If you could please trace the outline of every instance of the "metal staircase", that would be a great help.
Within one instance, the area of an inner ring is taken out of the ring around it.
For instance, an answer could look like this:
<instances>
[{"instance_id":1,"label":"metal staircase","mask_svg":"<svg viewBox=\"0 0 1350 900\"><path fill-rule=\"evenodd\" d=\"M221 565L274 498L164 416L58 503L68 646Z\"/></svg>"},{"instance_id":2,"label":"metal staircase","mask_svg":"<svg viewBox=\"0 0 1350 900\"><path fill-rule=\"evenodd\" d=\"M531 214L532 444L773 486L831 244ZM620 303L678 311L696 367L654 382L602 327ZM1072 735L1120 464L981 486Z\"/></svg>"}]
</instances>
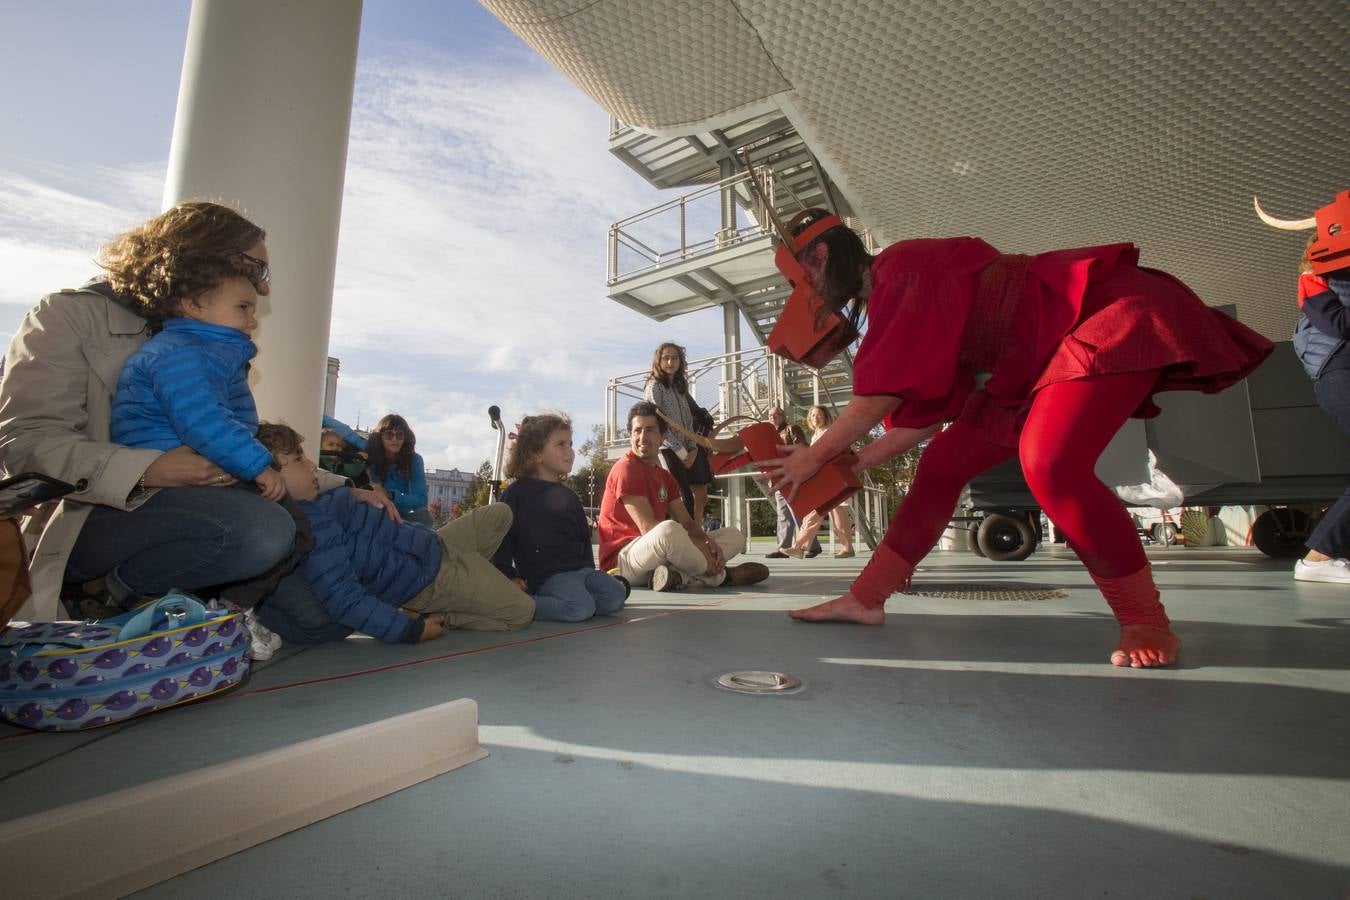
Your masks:
<instances>
[{"instance_id":1,"label":"metal staircase","mask_svg":"<svg viewBox=\"0 0 1350 900\"><path fill-rule=\"evenodd\" d=\"M696 389L699 375L716 371L719 388L716 401L700 400L719 418L742 414L763 420L769 405L780 405L796 420L812 404L841 409L852 396L853 356L848 350L819 370L775 358L765 346L792 289L775 268L769 215L751 186L745 160L755 167L768 204L782 221L811 206L832 209L871 242L795 129L780 111L756 113L729 127L680 136L652 136L612 120L609 150L655 187L691 189L665 202L613 223L608 234L607 294L611 299L658 321L715 306L724 307L726 354L690 363L691 390ZM623 451L621 415L641 394L646 372L612 378L606 397L606 439L615 455ZM885 504L869 486L857 515L866 541L874 543L869 527L884 526ZM743 475L732 478L726 502L733 523L746 514ZM758 346L741 350L740 322L746 322Z\"/></svg>"},{"instance_id":2,"label":"metal staircase","mask_svg":"<svg viewBox=\"0 0 1350 900\"><path fill-rule=\"evenodd\" d=\"M608 297L657 321L709 307L733 304L762 347L777 321L791 289L773 266L773 242L762 224L768 221L740 160L742 152L758 170L775 213L783 220L808 207L821 206L836 210L856 227L828 178L790 124L780 113L760 115L730 128L677 137L654 137L613 122L610 137L611 151L656 187L692 187L696 189L614 223L608 235ZM788 362L783 367L786 405L807 406L817 402L822 389L846 402L852 391L852 353L845 353L819 371Z\"/></svg>"}]
</instances>

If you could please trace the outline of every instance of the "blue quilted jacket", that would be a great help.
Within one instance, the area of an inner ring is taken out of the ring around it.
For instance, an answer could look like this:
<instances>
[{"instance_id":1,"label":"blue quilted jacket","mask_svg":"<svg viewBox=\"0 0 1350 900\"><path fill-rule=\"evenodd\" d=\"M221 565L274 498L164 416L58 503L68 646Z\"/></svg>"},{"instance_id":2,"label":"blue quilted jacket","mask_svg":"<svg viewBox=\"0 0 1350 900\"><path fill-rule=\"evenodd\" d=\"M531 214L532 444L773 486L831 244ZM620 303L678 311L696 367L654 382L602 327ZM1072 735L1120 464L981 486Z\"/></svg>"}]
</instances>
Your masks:
<instances>
[{"instance_id":1,"label":"blue quilted jacket","mask_svg":"<svg viewBox=\"0 0 1350 900\"><path fill-rule=\"evenodd\" d=\"M383 510L357 500L349 488L339 488L299 504L309 521L316 546L302 559L299 568L331 616L341 624L392 644L406 640L412 620L398 610L434 579L441 562L441 546L434 532L418 525L393 523Z\"/></svg>"},{"instance_id":2,"label":"blue quilted jacket","mask_svg":"<svg viewBox=\"0 0 1350 900\"><path fill-rule=\"evenodd\" d=\"M258 414L247 380L248 363L258 351L247 335L239 330L182 317L166 320L164 328L126 361L112 402L111 441L129 447L168 450L185 444L242 481L251 481L272 463L271 453L257 440Z\"/></svg>"}]
</instances>

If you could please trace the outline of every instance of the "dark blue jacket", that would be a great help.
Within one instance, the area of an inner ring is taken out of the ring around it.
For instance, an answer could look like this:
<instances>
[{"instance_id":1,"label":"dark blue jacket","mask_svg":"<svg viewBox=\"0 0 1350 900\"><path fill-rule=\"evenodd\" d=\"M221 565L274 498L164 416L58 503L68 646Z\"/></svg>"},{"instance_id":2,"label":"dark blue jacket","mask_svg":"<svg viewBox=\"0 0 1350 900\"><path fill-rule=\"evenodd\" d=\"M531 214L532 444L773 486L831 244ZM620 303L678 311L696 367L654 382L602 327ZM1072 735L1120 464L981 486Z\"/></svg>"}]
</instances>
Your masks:
<instances>
[{"instance_id":1,"label":"dark blue jacket","mask_svg":"<svg viewBox=\"0 0 1350 900\"><path fill-rule=\"evenodd\" d=\"M247 335L240 330L184 318L166 320L164 328L126 361L112 402L111 441L129 447L168 450L185 444L241 481L251 481L272 463L272 455L256 438L259 417L247 381L248 363L258 351Z\"/></svg>"},{"instance_id":2,"label":"dark blue jacket","mask_svg":"<svg viewBox=\"0 0 1350 900\"><path fill-rule=\"evenodd\" d=\"M491 560L508 578L521 577L527 582L529 592L536 594L546 579L557 573L595 567L594 554L590 539L590 532L578 494L563 484L527 477L511 482L499 499L512 509L512 526Z\"/></svg>"},{"instance_id":3,"label":"dark blue jacket","mask_svg":"<svg viewBox=\"0 0 1350 900\"><path fill-rule=\"evenodd\" d=\"M1293 342L1295 351L1310 376L1316 379L1327 372L1336 369L1350 368L1350 270L1341 269L1322 278L1309 274L1302 275L1299 284L1300 303L1304 314L1296 326Z\"/></svg>"},{"instance_id":4,"label":"dark blue jacket","mask_svg":"<svg viewBox=\"0 0 1350 900\"><path fill-rule=\"evenodd\" d=\"M315 501L299 503L309 521L315 544L314 549L301 560L299 571L311 585L330 615L339 623L391 644L408 640L412 620L398 610L436 577L442 557L440 542L432 530L413 524L397 524L389 520L384 510L359 501L349 488L339 488L319 496Z\"/></svg>"}]
</instances>

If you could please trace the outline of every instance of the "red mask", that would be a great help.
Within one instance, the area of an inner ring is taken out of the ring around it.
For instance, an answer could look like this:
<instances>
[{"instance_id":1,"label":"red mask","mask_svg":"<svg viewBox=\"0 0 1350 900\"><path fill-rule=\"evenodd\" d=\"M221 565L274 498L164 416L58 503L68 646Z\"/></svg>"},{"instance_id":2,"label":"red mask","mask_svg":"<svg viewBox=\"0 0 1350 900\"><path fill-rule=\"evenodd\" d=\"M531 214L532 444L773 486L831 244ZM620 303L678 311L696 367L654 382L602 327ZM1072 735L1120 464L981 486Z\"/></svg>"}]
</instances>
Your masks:
<instances>
[{"instance_id":1,"label":"red mask","mask_svg":"<svg viewBox=\"0 0 1350 900\"><path fill-rule=\"evenodd\" d=\"M1314 274L1324 275L1350 267L1350 189L1337 195L1333 201L1315 212L1316 226L1316 236L1314 242L1309 248L1309 258Z\"/></svg>"},{"instance_id":2,"label":"red mask","mask_svg":"<svg viewBox=\"0 0 1350 900\"><path fill-rule=\"evenodd\" d=\"M829 229L844 224L837 216L827 216L811 225L795 238L792 246L781 244L775 254L775 265L793 288L780 317L768 338L767 345L772 352L787 359L815 368L822 367L847 346L852 337L851 329L844 318L828 307L812 285L808 274L794 255Z\"/></svg>"}]
</instances>

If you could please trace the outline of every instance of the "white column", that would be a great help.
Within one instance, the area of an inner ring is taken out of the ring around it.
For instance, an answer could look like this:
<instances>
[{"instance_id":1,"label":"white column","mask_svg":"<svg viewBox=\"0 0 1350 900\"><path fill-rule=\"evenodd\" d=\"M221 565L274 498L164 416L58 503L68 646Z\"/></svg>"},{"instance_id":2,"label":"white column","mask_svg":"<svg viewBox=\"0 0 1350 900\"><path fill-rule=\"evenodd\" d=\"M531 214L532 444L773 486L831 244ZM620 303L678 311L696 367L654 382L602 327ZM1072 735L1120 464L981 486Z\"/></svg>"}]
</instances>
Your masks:
<instances>
[{"instance_id":1,"label":"white column","mask_svg":"<svg viewBox=\"0 0 1350 900\"><path fill-rule=\"evenodd\" d=\"M733 302L723 303L724 320L724 352L735 356L728 356L724 368L724 416L732 416L741 414L740 382L742 374L739 354L741 350L740 315L737 305ZM724 524L741 530L748 544L750 537L750 520L745 515L745 475L725 479L726 494L725 513L727 520Z\"/></svg>"},{"instance_id":2,"label":"white column","mask_svg":"<svg viewBox=\"0 0 1350 900\"><path fill-rule=\"evenodd\" d=\"M272 266L271 295L260 301L259 352L250 377L262 419L286 422L303 434L313 454L317 449L326 378L331 305L362 4L360 0L193 0L164 198L165 207L190 199L208 199L233 206L266 230Z\"/></svg>"}]
</instances>

